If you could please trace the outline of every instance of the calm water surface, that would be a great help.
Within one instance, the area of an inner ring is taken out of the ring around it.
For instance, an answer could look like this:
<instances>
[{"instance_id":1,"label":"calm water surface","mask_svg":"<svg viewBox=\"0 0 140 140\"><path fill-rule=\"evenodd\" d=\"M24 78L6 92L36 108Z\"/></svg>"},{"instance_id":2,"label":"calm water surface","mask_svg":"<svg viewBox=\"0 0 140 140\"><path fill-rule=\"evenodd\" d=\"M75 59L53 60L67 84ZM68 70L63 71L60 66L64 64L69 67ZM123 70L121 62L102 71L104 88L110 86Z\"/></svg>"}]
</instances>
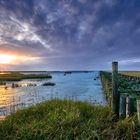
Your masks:
<instances>
[{"instance_id":1,"label":"calm water surface","mask_svg":"<svg viewBox=\"0 0 140 140\"><path fill-rule=\"evenodd\" d=\"M8 89L3 88L6 86L0 86L0 118L2 118L7 115L11 112L15 112L16 110L24 108L35 104L40 102L54 98L66 99L70 99L82 101L86 101L95 104L99 104L104 105L106 104L106 100L103 92L100 79L96 77L100 77L98 72L93 72L85 73L80 72L78 73L74 73L64 76L64 73L53 73L51 74L53 78L51 79L43 79L45 80L37 79L32 79L15 82L23 86L21 87L15 88L11 88L11 84L14 82L9 82L7 83ZM46 82L52 82L56 83L56 85L52 87L46 86L42 86L43 82L44 84ZM31 84L35 84L38 86L31 87L26 86L31 83Z\"/></svg>"}]
</instances>

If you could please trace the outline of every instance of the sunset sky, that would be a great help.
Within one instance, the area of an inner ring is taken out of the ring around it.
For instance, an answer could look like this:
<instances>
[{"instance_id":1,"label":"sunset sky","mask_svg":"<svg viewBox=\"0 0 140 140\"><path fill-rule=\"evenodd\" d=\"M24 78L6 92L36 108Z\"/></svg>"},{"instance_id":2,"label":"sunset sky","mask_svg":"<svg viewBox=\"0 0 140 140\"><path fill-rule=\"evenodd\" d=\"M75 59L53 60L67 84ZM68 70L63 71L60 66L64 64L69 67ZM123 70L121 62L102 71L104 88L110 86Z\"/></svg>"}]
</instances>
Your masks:
<instances>
[{"instance_id":1,"label":"sunset sky","mask_svg":"<svg viewBox=\"0 0 140 140\"><path fill-rule=\"evenodd\" d=\"M140 0L0 0L0 61L4 58L8 56L10 60L5 60L6 63L0 62L8 70L90 70L111 69L111 61L119 61L120 69L129 70L140 70Z\"/></svg>"}]
</instances>

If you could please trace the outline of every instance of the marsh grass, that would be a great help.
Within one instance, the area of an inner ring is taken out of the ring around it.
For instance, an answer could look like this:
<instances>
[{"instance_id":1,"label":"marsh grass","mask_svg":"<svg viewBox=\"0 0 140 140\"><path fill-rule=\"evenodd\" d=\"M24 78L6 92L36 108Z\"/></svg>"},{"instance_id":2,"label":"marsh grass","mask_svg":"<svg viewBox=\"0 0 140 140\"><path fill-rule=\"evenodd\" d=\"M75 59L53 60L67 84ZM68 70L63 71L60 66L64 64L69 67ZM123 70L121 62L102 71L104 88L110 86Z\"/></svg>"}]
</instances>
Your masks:
<instances>
[{"instance_id":1,"label":"marsh grass","mask_svg":"<svg viewBox=\"0 0 140 140\"><path fill-rule=\"evenodd\" d=\"M122 72L120 73L124 75L131 76L140 77L140 71L128 71L126 72Z\"/></svg>"},{"instance_id":2,"label":"marsh grass","mask_svg":"<svg viewBox=\"0 0 140 140\"><path fill-rule=\"evenodd\" d=\"M27 74L29 75L22 74L18 72L10 72L12 73L2 74L0 76L0 81L19 81L25 79L30 79L45 78L51 78L53 77L47 74Z\"/></svg>"},{"instance_id":3,"label":"marsh grass","mask_svg":"<svg viewBox=\"0 0 140 140\"><path fill-rule=\"evenodd\" d=\"M78 102L73 101L69 100L61 100L55 99L42 103L38 104L27 109L21 110L8 116L5 120L0 122L0 139L3 140L32 140L30 139L37 140L70 140L74 139L79 140L108 140L112 139L117 140L121 139L132 140L139 137L138 132L138 127L136 121L136 115L132 118L125 120L116 121L116 117L112 114L109 107L98 106L94 106L88 103Z\"/></svg>"}]
</instances>

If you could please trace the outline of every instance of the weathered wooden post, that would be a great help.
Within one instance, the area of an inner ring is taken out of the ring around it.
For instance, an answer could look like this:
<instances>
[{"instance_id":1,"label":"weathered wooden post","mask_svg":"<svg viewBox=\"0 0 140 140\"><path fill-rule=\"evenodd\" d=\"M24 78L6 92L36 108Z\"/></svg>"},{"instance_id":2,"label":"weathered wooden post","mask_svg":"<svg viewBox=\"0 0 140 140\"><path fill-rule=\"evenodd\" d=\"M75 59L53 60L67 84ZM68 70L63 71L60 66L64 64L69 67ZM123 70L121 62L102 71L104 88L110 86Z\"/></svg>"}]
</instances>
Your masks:
<instances>
[{"instance_id":1,"label":"weathered wooden post","mask_svg":"<svg viewBox=\"0 0 140 140\"><path fill-rule=\"evenodd\" d=\"M126 100L126 118L127 118L131 116L132 116L135 111L135 102L134 104L135 100L135 99L131 97L127 97Z\"/></svg>"},{"instance_id":2,"label":"weathered wooden post","mask_svg":"<svg viewBox=\"0 0 140 140\"><path fill-rule=\"evenodd\" d=\"M121 96L120 99L120 116L124 118L126 117L126 96Z\"/></svg>"},{"instance_id":3,"label":"weathered wooden post","mask_svg":"<svg viewBox=\"0 0 140 140\"><path fill-rule=\"evenodd\" d=\"M120 99L120 93L118 91L118 62L113 62L112 65L112 108L113 114L114 112L119 119L119 113Z\"/></svg>"},{"instance_id":4,"label":"weathered wooden post","mask_svg":"<svg viewBox=\"0 0 140 140\"><path fill-rule=\"evenodd\" d=\"M137 100L137 110L138 122L140 125L140 100Z\"/></svg>"}]
</instances>

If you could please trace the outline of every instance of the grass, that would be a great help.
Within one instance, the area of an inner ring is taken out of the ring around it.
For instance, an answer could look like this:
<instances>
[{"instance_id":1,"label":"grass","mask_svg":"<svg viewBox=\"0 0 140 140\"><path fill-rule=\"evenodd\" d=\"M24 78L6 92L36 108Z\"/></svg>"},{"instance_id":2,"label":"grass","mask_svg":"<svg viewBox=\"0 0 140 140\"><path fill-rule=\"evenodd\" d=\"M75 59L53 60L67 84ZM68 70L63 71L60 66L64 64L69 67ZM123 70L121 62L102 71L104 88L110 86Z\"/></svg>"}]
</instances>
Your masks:
<instances>
[{"instance_id":1,"label":"grass","mask_svg":"<svg viewBox=\"0 0 140 140\"><path fill-rule=\"evenodd\" d=\"M112 88L111 90L111 83L110 85L111 81L111 77L112 78L110 73L108 72L100 71L100 77L102 84L103 89L106 96L106 98L109 104L110 104L111 96L110 97L112 90L111 92Z\"/></svg>"},{"instance_id":2,"label":"grass","mask_svg":"<svg viewBox=\"0 0 140 140\"><path fill-rule=\"evenodd\" d=\"M130 76L140 77L140 71L135 71L137 72L133 71L128 71L126 72L121 72L122 74Z\"/></svg>"},{"instance_id":3,"label":"grass","mask_svg":"<svg viewBox=\"0 0 140 140\"><path fill-rule=\"evenodd\" d=\"M19 81L25 79L30 79L45 78L52 78L50 75L46 74L29 74L27 75L16 72L12 72L10 73L0 74L0 81Z\"/></svg>"},{"instance_id":4,"label":"grass","mask_svg":"<svg viewBox=\"0 0 140 140\"><path fill-rule=\"evenodd\" d=\"M94 106L87 103L80 102L76 102L68 100L61 101L56 99L42 103L32 107L17 112L7 117L5 120L0 122L0 139L3 140L32 140L30 139L37 140L74 140L72 139L79 140L120 140L118 139L125 140L131 140L140 138L139 129L136 120L136 116L128 119L116 121L116 117L112 114L109 107L98 106Z\"/></svg>"},{"instance_id":5,"label":"grass","mask_svg":"<svg viewBox=\"0 0 140 140\"><path fill-rule=\"evenodd\" d=\"M128 95L137 99L140 99L140 91L136 91L137 87L139 88L140 82L140 78L139 76L140 72L121 72L119 75L119 79L118 77L119 83L119 89L118 89L121 95L124 95L124 93ZM107 98L111 95L112 89L112 74L110 72L100 71L100 75L104 91L105 91Z\"/></svg>"}]
</instances>

